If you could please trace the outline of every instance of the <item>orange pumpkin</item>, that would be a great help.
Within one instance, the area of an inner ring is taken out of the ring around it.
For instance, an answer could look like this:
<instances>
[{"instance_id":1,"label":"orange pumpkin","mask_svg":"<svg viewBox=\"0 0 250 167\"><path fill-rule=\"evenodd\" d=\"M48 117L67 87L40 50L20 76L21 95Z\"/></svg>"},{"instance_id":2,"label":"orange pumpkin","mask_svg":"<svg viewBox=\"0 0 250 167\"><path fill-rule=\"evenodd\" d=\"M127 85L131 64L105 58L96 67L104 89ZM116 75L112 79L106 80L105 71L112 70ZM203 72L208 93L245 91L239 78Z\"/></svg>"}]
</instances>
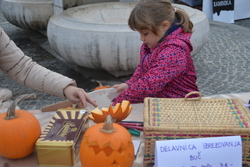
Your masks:
<instances>
[{"instance_id":1,"label":"orange pumpkin","mask_svg":"<svg viewBox=\"0 0 250 167\"><path fill-rule=\"evenodd\" d=\"M101 82L99 81L96 82L99 83L99 86L94 89L94 91L97 90L110 88L110 86L106 85L107 86L103 86Z\"/></svg>"},{"instance_id":2,"label":"orange pumpkin","mask_svg":"<svg viewBox=\"0 0 250 167\"><path fill-rule=\"evenodd\" d=\"M112 118L115 119L116 122L119 122L125 119L130 113L132 109L132 106L131 106L129 101L125 100L123 100L122 103L117 103L113 109L111 104L109 107L110 108L102 108L101 111L98 107L93 110L90 111L89 118L94 121L92 122L99 123L104 122L107 116L107 115L111 115Z\"/></svg>"},{"instance_id":3,"label":"orange pumpkin","mask_svg":"<svg viewBox=\"0 0 250 167\"><path fill-rule=\"evenodd\" d=\"M16 98L13 103L10 107L7 112L0 114L0 155L1 155L6 158L13 159L18 159L23 158L27 156L33 152L35 148L35 144L36 140L40 137L41 131L40 123L39 122L36 117L27 111L23 110L15 110L17 103L21 100L25 98L31 97L35 97L35 94L25 94Z\"/></svg>"},{"instance_id":4,"label":"orange pumpkin","mask_svg":"<svg viewBox=\"0 0 250 167\"><path fill-rule=\"evenodd\" d=\"M104 123L95 124L91 127L87 129L83 137L80 148L80 159L82 167L112 167L110 166L117 167L132 167L134 159L134 148L131 137L130 133L122 126L118 124L112 122L112 118L109 114Z\"/></svg>"}]
</instances>

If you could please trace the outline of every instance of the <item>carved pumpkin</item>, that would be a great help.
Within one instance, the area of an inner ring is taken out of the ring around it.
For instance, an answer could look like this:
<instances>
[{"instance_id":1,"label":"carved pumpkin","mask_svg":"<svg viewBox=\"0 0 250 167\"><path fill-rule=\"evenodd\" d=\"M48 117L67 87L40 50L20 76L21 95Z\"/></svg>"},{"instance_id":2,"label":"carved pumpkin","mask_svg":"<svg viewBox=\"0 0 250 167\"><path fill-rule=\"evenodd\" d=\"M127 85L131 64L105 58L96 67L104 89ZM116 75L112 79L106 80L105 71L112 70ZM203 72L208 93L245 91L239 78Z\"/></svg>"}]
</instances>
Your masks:
<instances>
[{"instance_id":1,"label":"carved pumpkin","mask_svg":"<svg viewBox=\"0 0 250 167\"><path fill-rule=\"evenodd\" d=\"M112 122L112 119L110 115L108 115L106 121L103 123L96 124L86 130L85 134L84 134L80 148L80 160L83 167L132 167L134 159L134 148L131 137L130 133L126 129L120 125Z\"/></svg>"},{"instance_id":2,"label":"carved pumpkin","mask_svg":"<svg viewBox=\"0 0 250 167\"><path fill-rule=\"evenodd\" d=\"M113 109L111 104L109 107L110 108L102 108L101 111L98 107L93 110L90 111L89 118L94 121L92 122L99 123L104 122L107 116L107 115L111 115L112 118L117 122L119 122L125 119L131 113L132 107L130 104L130 102L126 100L123 100L122 103L117 103Z\"/></svg>"},{"instance_id":3,"label":"carved pumpkin","mask_svg":"<svg viewBox=\"0 0 250 167\"><path fill-rule=\"evenodd\" d=\"M15 110L17 103L21 100L25 98L31 97L35 97L35 94L25 94L16 98L12 104L9 108L7 112L0 114L0 155L1 155L6 158L13 159L18 159L26 157L34 151L35 145L36 140L40 137L41 131L40 123L39 122L36 117L27 111L23 110Z\"/></svg>"},{"instance_id":4,"label":"carved pumpkin","mask_svg":"<svg viewBox=\"0 0 250 167\"><path fill-rule=\"evenodd\" d=\"M95 90L106 89L111 87L107 85L105 86L104 87L100 81L99 81L96 82L99 83L99 86L94 89Z\"/></svg>"}]
</instances>

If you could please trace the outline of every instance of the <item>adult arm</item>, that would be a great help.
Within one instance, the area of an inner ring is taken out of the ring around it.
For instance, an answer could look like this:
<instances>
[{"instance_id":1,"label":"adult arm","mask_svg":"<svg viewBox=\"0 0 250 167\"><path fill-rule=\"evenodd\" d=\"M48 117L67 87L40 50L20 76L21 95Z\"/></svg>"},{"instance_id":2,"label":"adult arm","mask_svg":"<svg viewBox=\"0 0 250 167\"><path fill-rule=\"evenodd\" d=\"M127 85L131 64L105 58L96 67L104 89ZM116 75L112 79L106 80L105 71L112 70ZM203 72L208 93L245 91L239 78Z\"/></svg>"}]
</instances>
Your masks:
<instances>
[{"instance_id":1,"label":"adult arm","mask_svg":"<svg viewBox=\"0 0 250 167\"><path fill-rule=\"evenodd\" d=\"M24 54L8 36L0 26L0 69L7 73L13 80L25 86L35 90L43 92L63 98L67 98L74 102L81 101L86 104L86 101L84 101L84 98L96 106L94 100L89 97L83 89L76 87L76 83L74 80L60 74L52 71L40 65L35 62L29 57ZM74 87L70 87L70 90L75 92L70 93L70 91L66 91L69 85Z\"/></svg>"}]
</instances>

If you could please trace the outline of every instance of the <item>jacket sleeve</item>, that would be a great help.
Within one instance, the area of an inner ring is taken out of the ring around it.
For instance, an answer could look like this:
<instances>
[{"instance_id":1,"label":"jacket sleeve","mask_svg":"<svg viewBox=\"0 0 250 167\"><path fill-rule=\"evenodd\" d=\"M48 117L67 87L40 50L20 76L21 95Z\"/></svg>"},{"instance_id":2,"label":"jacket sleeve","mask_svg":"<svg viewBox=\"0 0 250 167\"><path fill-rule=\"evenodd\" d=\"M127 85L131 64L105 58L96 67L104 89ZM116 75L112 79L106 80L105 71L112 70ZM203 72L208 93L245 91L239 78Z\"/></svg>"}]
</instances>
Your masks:
<instances>
[{"instance_id":1,"label":"jacket sleeve","mask_svg":"<svg viewBox=\"0 0 250 167\"><path fill-rule=\"evenodd\" d=\"M136 82L139 77L141 69L140 65L138 65L135 71L129 80L128 80L124 83L128 84L129 87L132 83Z\"/></svg>"},{"instance_id":2,"label":"jacket sleeve","mask_svg":"<svg viewBox=\"0 0 250 167\"><path fill-rule=\"evenodd\" d=\"M136 82L131 83L129 87L124 91L118 95L114 100L113 98L113 105L119 102L119 103L123 100L128 100L132 103L139 103L143 102L144 98L147 97L155 97L158 93L159 92L167 88L165 88L169 82L176 78L179 74L183 73L186 68L187 64L187 62L185 54L183 49L179 47L174 47L173 52L169 53L166 48L160 52L155 60L151 64L151 65L150 69L138 78ZM168 49L170 49L169 47L173 47L175 46L169 46L168 45Z\"/></svg>"},{"instance_id":3,"label":"jacket sleeve","mask_svg":"<svg viewBox=\"0 0 250 167\"><path fill-rule=\"evenodd\" d=\"M43 67L39 65L30 58L23 53L8 36L0 26L0 69L7 73L13 80L29 88L43 92L63 98L65 98L63 91L66 86L70 84L77 85L75 81L60 74L52 71Z\"/></svg>"},{"instance_id":4,"label":"jacket sleeve","mask_svg":"<svg viewBox=\"0 0 250 167\"><path fill-rule=\"evenodd\" d=\"M137 67L135 71L129 80L126 81L126 82L130 87L130 85L138 80L139 77L140 79L141 70L141 66L143 51L142 51L144 47L142 44L140 52L140 62Z\"/></svg>"}]
</instances>

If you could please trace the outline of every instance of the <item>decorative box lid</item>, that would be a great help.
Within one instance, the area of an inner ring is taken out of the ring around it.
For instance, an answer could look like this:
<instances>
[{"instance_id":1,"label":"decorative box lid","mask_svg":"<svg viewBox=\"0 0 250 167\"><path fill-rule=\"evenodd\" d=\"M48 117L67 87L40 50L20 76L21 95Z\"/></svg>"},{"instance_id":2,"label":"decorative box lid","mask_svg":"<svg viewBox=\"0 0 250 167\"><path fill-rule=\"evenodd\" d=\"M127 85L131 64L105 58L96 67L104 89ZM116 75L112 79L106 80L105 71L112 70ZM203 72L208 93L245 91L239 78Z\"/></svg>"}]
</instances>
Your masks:
<instances>
[{"instance_id":1,"label":"decorative box lid","mask_svg":"<svg viewBox=\"0 0 250 167\"><path fill-rule=\"evenodd\" d=\"M61 146L59 145L69 146L76 142L82 129L82 125L84 124L87 119L88 112L82 110L80 111L69 111L66 110L62 111L57 111L53 117L50 121L40 137L37 141L36 145L46 145Z\"/></svg>"}]
</instances>

